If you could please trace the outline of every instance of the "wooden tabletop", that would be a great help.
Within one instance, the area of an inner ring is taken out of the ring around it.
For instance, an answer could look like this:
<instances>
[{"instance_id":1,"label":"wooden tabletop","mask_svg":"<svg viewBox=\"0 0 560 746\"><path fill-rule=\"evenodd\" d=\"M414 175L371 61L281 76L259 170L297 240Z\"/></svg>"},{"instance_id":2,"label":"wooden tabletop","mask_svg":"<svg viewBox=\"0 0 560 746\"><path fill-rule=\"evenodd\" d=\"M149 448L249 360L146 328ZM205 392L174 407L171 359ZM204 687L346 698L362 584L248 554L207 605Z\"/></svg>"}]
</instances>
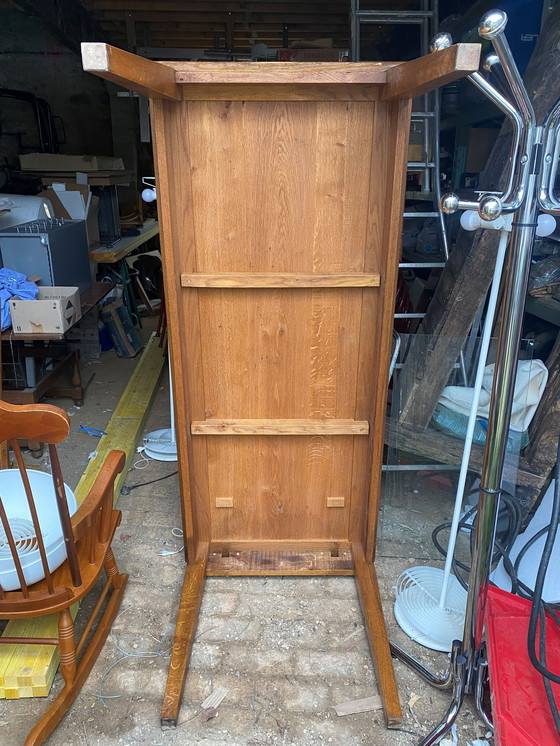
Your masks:
<instances>
[{"instance_id":1,"label":"wooden tabletop","mask_svg":"<svg viewBox=\"0 0 560 746\"><path fill-rule=\"evenodd\" d=\"M92 286L80 294L81 316L75 323L77 323L96 305L106 296L115 285L113 282L94 282ZM16 333L10 328L1 334L0 340L5 341L40 341L59 340L64 339L66 333Z\"/></svg>"},{"instance_id":2,"label":"wooden tabletop","mask_svg":"<svg viewBox=\"0 0 560 746\"><path fill-rule=\"evenodd\" d=\"M159 222L153 219L148 219L140 229L139 235L122 238L110 247L101 247L89 253L91 260L100 263L115 263L126 257L133 251L138 248L159 233Z\"/></svg>"}]
</instances>

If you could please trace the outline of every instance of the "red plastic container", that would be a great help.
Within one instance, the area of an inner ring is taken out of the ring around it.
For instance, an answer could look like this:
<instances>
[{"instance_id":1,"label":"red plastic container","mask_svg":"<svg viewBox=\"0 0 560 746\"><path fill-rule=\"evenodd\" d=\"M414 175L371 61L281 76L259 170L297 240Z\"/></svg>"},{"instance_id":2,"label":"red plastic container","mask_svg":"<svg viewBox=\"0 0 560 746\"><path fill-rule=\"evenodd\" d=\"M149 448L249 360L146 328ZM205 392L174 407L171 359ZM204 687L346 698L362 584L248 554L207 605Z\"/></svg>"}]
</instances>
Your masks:
<instances>
[{"instance_id":1,"label":"red plastic container","mask_svg":"<svg viewBox=\"0 0 560 746\"><path fill-rule=\"evenodd\" d=\"M553 721L541 676L531 663L527 650L527 637L531 605L529 601L497 588L489 587L486 623L486 637L492 708L495 732L495 742L497 746L559 746L560 738ZM560 673L560 630L551 619L547 619L547 667L555 673ZM552 690L560 710L560 685L552 683Z\"/></svg>"}]
</instances>

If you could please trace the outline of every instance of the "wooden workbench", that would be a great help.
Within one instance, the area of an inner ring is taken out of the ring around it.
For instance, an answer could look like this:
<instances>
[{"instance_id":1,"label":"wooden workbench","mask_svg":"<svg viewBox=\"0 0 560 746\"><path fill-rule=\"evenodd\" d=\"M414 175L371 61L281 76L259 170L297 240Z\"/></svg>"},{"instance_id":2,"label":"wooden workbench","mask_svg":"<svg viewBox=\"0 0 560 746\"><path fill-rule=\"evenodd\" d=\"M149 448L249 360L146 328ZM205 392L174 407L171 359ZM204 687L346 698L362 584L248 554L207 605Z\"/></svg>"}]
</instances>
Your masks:
<instances>
[{"instance_id":1,"label":"wooden workbench","mask_svg":"<svg viewBox=\"0 0 560 746\"><path fill-rule=\"evenodd\" d=\"M116 263L127 257L135 250L146 243L149 240L159 234L159 225L157 221L153 219L145 220L144 225L138 228L140 234L133 236L124 237L120 239L110 247L106 247L102 246L90 252L90 259L98 263Z\"/></svg>"}]
</instances>

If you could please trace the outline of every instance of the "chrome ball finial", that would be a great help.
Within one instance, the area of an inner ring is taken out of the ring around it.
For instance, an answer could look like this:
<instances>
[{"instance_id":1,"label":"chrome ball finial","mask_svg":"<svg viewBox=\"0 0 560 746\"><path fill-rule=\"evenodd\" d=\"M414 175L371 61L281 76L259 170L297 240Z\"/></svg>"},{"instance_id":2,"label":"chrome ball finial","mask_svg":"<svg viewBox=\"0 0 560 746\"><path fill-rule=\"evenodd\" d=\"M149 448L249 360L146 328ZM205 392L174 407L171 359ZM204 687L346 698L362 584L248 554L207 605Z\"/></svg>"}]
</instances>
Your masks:
<instances>
[{"instance_id":1,"label":"chrome ball finial","mask_svg":"<svg viewBox=\"0 0 560 746\"><path fill-rule=\"evenodd\" d=\"M491 40L500 34L503 33L506 27L508 19L507 14L503 11L498 9L494 9L485 14L479 22L478 31L480 36L485 39Z\"/></svg>"},{"instance_id":2,"label":"chrome ball finial","mask_svg":"<svg viewBox=\"0 0 560 746\"><path fill-rule=\"evenodd\" d=\"M489 53L484 59L482 65L483 69L488 72L491 72L493 67L500 62L498 55L494 53Z\"/></svg>"},{"instance_id":3,"label":"chrome ball finial","mask_svg":"<svg viewBox=\"0 0 560 746\"><path fill-rule=\"evenodd\" d=\"M492 195L488 195L480 199L478 209L478 213L482 220L492 221L498 218L502 212L502 205L500 199Z\"/></svg>"},{"instance_id":4,"label":"chrome ball finial","mask_svg":"<svg viewBox=\"0 0 560 746\"><path fill-rule=\"evenodd\" d=\"M459 209L459 198L456 194L452 193L447 194L443 195L440 201L440 207L442 211L446 214L451 214L455 212Z\"/></svg>"},{"instance_id":5,"label":"chrome ball finial","mask_svg":"<svg viewBox=\"0 0 560 746\"><path fill-rule=\"evenodd\" d=\"M452 37L450 33L444 32L440 32L434 36L431 42L430 47L430 52L434 52L442 50L452 46Z\"/></svg>"}]
</instances>

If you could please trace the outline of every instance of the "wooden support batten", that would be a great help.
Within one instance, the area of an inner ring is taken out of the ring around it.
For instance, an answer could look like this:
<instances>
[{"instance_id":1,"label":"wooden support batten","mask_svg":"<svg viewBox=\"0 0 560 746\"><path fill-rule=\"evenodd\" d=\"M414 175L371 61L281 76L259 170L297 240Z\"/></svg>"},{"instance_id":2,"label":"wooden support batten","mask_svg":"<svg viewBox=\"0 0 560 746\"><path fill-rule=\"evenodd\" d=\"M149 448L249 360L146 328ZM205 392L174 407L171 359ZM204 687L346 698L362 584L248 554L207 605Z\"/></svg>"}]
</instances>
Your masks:
<instances>
[{"instance_id":1,"label":"wooden support batten","mask_svg":"<svg viewBox=\"0 0 560 746\"><path fill-rule=\"evenodd\" d=\"M365 421L332 419L210 419L205 421L192 421L191 426L191 434L196 435L266 435L272 436L285 435L367 435L369 431L369 423Z\"/></svg>"},{"instance_id":2,"label":"wooden support batten","mask_svg":"<svg viewBox=\"0 0 560 746\"><path fill-rule=\"evenodd\" d=\"M181 273L181 283L182 287L220 288L315 288L346 287L350 288L365 287L380 287L380 273L334 273L330 274L292 273Z\"/></svg>"}]
</instances>

